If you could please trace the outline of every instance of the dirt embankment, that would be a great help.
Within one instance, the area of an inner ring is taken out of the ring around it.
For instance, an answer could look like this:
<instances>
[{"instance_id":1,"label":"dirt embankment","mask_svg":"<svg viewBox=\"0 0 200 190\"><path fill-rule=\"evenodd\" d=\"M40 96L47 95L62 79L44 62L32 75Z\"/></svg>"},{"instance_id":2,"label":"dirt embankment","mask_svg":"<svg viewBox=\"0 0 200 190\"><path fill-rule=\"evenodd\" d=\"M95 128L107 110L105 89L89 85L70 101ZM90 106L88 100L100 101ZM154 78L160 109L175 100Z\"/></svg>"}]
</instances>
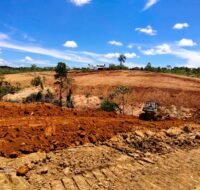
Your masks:
<instances>
[{"instance_id":1,"label":"dirt embankment","mask_svg":"<svg viewBox=\"0 0 200 190\"><path fill-rule=\"evenodd\" d=\"M62 149L71 146L81 145L90 142L95 143L104 141L119 133L131 131L138 126L154 130L165 129L172 127L178 127L186 125L189 122L178 120L171 120L155 122L144 122L133 116L121 116L113 113L109 113L98 111L84 110L86 111L79 111L75 110L73 111L47 104L37 103L29 104L0 103L0 155L8 157L16 157L21 154L26 154L40 150L50 151L51 150Z\"/></svg>"},{"instance_id":2,"label":"dirt embankment","mask_svg":"<svg viewBox=\"0 0 200 190\"><path fill-rule=\"evenodd\" d=\"M196 78L167 74L154 73L142 71L102 71L100 72L72 72L68 75L75 80L73 93L76 95L88 95L88 94L99 97L106 97L111 93L115 86L122 85L127 85L130 89L130 93L127 99L128 103L134 105L145 101L152 100L160 101L161 104L165 106L171 105L188 107L189 108L200 108L200 79ZM22 87L26 86L30 86L30 82L35 75L34 73L24 73L22 74L6 75L5 79L13 84L20 83ZM40 72L42 73L35 73L46 78L45 86L49 86L55 89L54 81L54 72Z\"/></svg>"}]
</instances>

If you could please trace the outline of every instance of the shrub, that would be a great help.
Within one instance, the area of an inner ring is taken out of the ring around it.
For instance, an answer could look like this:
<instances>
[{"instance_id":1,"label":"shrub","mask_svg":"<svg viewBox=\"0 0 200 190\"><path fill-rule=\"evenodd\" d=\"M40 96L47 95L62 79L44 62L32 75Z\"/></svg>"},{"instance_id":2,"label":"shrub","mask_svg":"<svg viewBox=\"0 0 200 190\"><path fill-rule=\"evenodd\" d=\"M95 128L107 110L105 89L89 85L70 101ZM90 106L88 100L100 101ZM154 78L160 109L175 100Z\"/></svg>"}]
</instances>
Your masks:
<instances>
[{"instance_id":1,"label":"shrub","mask_svg":"<svg viewBox=\"0 0 200 190\"><path fill-rule=\"evenodd\" d=\"M118 105L114 102L107 100L106 100L102 102L101 107L101 108L103 111L112 112L116 111L116 110L118 107Z\"/></svg>"},{"instance_id":2,"label":"shrub","mask_svg":"<svg viewBox=\"0 0 200 190\"><path fill-rule=\"evenodd\" d=\"M31 82L31 85L36 87L40 86L42 90L44 88L43 83L43 82L40 76L35 77Z\"/></svg>"},{"instance_id":3,"label":"shrub","mask_svg":"<svg viewBox=\"0 0 200 190\"><path fill-rule=\"evenodd\" d=\"M20 90L20 87L19 86L15 87L17 86L13 86L9 83L5 81L1 81L0 84L0 99L4 96L8 94L13 94Z\"/></svg>"}]
</instances>

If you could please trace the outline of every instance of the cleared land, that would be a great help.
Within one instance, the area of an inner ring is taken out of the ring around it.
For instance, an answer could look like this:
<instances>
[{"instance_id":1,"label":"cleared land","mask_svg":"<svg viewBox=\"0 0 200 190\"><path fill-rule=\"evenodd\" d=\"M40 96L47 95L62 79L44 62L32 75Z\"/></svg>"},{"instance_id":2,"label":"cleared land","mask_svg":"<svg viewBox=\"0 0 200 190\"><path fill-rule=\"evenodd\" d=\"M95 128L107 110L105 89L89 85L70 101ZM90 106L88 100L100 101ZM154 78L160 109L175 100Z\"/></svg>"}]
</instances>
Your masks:
<instances>
[{"instance_id":1,"label":"cleared land","mask_svg":"<svg viewBox=\"0 0 200 190\"><path fill-rule=\"evenodd\" d=\"M199 120L192 119L187 121L177 120L171 120L156 122L147 122L141 121L134 117L126 116L121 116L113 114L95 111L72 111L64 109L47 104L22 104L0 103L0 150L2 157L0 157L0 186L2 190L16 189L25 190L81 190L106 189L117 190L126 189L147 190L151 189L156 190L166 190L170 189L185 190L192 190L200 188L200 167L199 163L200 155L200 131Z\"/></svg>"},{"instance_id":2,"label":"cleared land","mask_svg":"<svg viewBox=\"0 0 200 190\"><path fill-rule=\"evenodd\" d=\"M74 87L74 94L78 94L83 95L89 94L100 97L106 97L111 93L115 86L122 85L126 85L131 89L128 98L128 103L134 105L149 100L155 100L159 101L164 105L171 105L173 104L177 106L191 107L200 108L200 79L196 78L187 77L168 74L153 73L149 72L133 71L103 71L101 72L93 72L87 73L73 72L68 75L75 80ZM42 72L40 73L28 73L8 75L4 76L6 80L14 84L19 83L23 86L29 86L31 80L34 76L38 74L46 78L45 85L55 88L54 83L54 72Z\"/></svg>"},{"instance_id":3,"label":"cleared land","mask_svg":"<svg viewBox=\"0 0 200 190\"><path fill-rule=\"evenodd\" d=\"M175 120L171 120L155 122L147 122L139 120L137 117L129 116L123 116L112 113L108 113L99 111L94 112L89 110L85 111L72 111L62 108L64 109L48 104L24 104L0 103L0 156L15 157L22 154L26 154L43 150L48 151L65 148L71 146L75 146L90 143L102 142L109 139L118 133L129 132L139 126L149 129L155 130L166 129L172 126L175 127L182 127L188 123L195 123L196 120L187 121Z\"/></svg>"},{"instance_id":4,"label":"cleared land","mask_svg":"<svg viewBox=\"0 0 200 190\"><path fill-rule=\"evenodd\" d=\"M62 190L109 189L113 190L130 189L146 190L150 189L159 190L171 189L192 190L200 188L200 170L199 166L200 152L200 109L191 118L173 119L162 121L142 121L133 116L125 116L95 110L70 110L66 108L62 108L49 104L39 103L25 104L0 102L0 189L5 190L13 189L30 190ZM85 95L89 93L95 96L107 96L117 84L130 86L131 92L128 97L129 104L136 104L151 99L160 101L164 105L175 105L196 108L200 108L200 79L169 75L131 71L123 72L107 72L81 73L70 73L70 77L75 78L74 90L75 94ZM13 83L19 82L24 86L28 86L35 73L17 74L18 75L7 75L6 80ZM53 72L38 73L46 78L46 86L54 87Z\"/></svg>"}]
</instances>

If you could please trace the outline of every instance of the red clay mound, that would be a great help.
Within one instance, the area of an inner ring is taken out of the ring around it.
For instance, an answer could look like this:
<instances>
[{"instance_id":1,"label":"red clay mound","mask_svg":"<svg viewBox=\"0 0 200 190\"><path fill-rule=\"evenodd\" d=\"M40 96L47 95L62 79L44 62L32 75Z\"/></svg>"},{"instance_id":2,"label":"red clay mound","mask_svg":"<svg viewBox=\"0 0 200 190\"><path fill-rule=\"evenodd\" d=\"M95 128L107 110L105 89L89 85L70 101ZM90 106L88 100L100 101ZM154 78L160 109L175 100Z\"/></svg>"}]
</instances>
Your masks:
<instances>
[{"instance_id":1,"label":"red clay mound","mask_svg":"<svg viewBox=\"0 0 200 190\"><path fill-rule=\"evenodd\" d=\"M185 121L172 120L156 122L147 122L141 121L134 117L117 115L113 113L109 113L98 111L78 111L74 110L72 111L48 104L37 103L29 104L0 103L0 156L15 157L22 154L26 154L40 150L48 151L65 148L71 146L75 146L91 142L94 143L105 141L118 133L131 131L133 128L137 127L152 128L156 130L164 128L183 126Z\"/></svg>"}]
</instances>

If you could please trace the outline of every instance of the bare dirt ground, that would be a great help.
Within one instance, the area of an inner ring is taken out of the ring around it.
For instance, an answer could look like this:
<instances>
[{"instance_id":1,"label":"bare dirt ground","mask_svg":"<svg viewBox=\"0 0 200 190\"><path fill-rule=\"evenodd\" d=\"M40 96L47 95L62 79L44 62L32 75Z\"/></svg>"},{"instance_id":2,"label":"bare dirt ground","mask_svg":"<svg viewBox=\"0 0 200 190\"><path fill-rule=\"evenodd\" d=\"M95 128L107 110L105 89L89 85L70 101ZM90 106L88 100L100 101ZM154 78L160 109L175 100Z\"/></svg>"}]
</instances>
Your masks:
<instances>
[{"instance_id":1,"label":"bare dirt ground","mask_svg":"<svg viewBox=\"0 0 200 190\"><path fill-rule=\"evenodd\" d=\"M195 117L187 120L177 120L177 119L155 122L146 122L132 116L123 116L112 113L107 113L99 111L87 111L69 110L48 104L38 103L28 104L0 103L0 190L40 190L63 190L108 189L139 189L198 189L200 185L199 161L200 157L200 128L198 111Z\"/></svg>"},{"instance_id":2,"label":"bare dirt ground","mask_svg":"<svg viewBox=\"0 0 200 190\"><path fill-rule=\"evenodd\" d=\"M179 119L172 119L161 121L142 121L133 116L125 116L95 110L71 110L54 106L50 104L39 103L25 104L0 102L0 190L71 190L102 189L119 190L123 189L132 190L196 190L200 189L200 106L200 79L178 76L130 71L126 72L109 72L82 73L69 73L75 80L74 94L85 95L89 93L95 96L107 96L116 85L128 85L131 89L128 99L130 104L139 103L151 99L159 101L164 105L172 105L198 108L195 113L191 113L191 118ZM13 83L19 82L24 86L28 86L35 73L26 73L17 75L7 75L6 80ZM46 78L46 85L54 88L53 72L39 73Z\"/></svg>"},{"instance_id":3,"label":"bare dirt ground","mask_svg":"<svg viewBox=\"0 0 200 190\"><path fill-rule=\"evenodd\" d=\"M189 128L191 127L163 129L157 131L138 128L129 133L122 133L106 141L95 144L87 144L66 149L58 150L52 152L46 153L42 151L14 159L0 158L0 184L1 190L78 190L85 190L102 189L119 190L123 189L138 190L194 190L200 188L200 167L199 163L200 155L200 132L199 128Z\"/></svg>"},{"instance_id":4,"label":"bare dirt ground","mask_svg":"<svg viewBox=\"0 0 200 190\"><path fill-rule=\"evenodd\" d=\"M0 155L8 157L16 157L21 154L26 154L42 150L48 151L65 148L71 146L76 146L91 142L91 143L102 142L110 138L118 133L129 132L138 126L154 130L166 129L170 127L178 127L190 124L195 124L196 120L186 121L174 119L156 122L147 122L139 120L138 117L118 115L114 113L109 113L98 111L85 110L83 111L69 110L48 104L38 103L28 104L0 103Z\"/></svg>"},{"instance_id":5,"label":"bare dirt ground","mask_svg":"<svg viewBox=\"0 0 200 190\"><path fill-rule=\"evenodd\" d=\"M122 85L127 85L130 89L130 93L128 99L129 104L135 104L142 103L148 100L155 100L160 101L163 105L167 106L173 104L177 106L191 107L199 108L200 104L200 79L196 78L180 76L169 74L164 74L147 72L135 71L103 71L101 72L72 72L68 75L75 80L74 87L74 94L83 95L89 94L100 97L106 97L111 93L115 86ZM30 86L30 82L34 76L38 74L46 78L45 85L55 88L54 83L54 72L43 72L39 73L29 73L19 74L5 75L5 79L10 82L14 84L18 82L23 86Z\"/></svg>"}]
</instances>

